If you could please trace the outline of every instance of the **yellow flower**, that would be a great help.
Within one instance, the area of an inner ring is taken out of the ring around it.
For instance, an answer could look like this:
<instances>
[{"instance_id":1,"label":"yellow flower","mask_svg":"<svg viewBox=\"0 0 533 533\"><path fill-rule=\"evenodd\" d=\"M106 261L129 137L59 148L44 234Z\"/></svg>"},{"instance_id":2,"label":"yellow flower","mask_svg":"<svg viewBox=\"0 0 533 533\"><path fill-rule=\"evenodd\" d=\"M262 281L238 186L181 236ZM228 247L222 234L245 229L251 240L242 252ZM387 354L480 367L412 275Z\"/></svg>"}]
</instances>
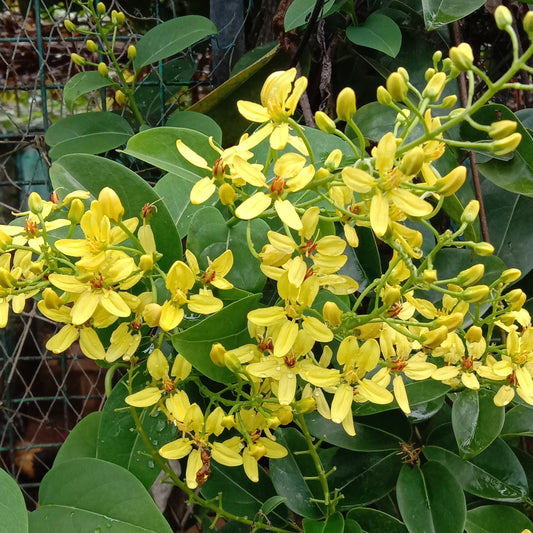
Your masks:
<instances>
[{"instance_id":1,"label":"yellow flower","mask_svg":"<svg viewBox=\"0 0 533 533\"><path fill-rule=\"evenodd\" d=\"M301 77L296 80L296 69L292 68L286 71L278 71L271 74L264 83L260 96L261 104L241 100L237 102L238 109L242 116L251 122L266 123L260 130L270 136L270 146L275 150L283 150L288 143L292 145L298 150L306 155L306 151L299 138L290 135L290 129L288 120L294 113L299 100L307 88L307 78Z\"/></svg>"},{"instance_id":2,"label":"yellow flower","mask_svg":"<svg viewBox=\"0 0 533 533\"><path fill-rule=\"evenodd\" d=\"M192 271L199 281L206 287L210 285L222 290L227 290L233 288L233 286L225 277L229 272L233 265L233 255L231 250L227 250L215 259L211 260L208 256L208 266L204 272L200 275L200 269L196 258L190 250L186 250L185 254L186 256L187 262Z\"/></svg>"}]
</instances>

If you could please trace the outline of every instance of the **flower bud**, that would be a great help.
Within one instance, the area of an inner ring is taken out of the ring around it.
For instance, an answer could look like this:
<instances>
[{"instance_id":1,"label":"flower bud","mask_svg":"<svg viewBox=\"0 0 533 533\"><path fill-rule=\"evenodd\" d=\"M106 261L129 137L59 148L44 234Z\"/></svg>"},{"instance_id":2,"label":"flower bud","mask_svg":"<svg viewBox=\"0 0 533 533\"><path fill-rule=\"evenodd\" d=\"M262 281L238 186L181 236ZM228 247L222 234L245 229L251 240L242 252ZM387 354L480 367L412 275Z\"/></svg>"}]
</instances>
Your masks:
<instances>
[{"instance_id":1,"label":"flower bud","mask_svg":"<svg viewBox=\"0 0 533 533\"><path fill-rule=\"evenodd\" d=\"M478 282L483 276L485 272L485 266L482 264L476 264L471 267L462 271L458 274L456 278L456 282L459 286L463 287L471 285Z\"/></svg>"},{"instance_id":2,"label":"flower bud","mask_svg":"<svg viewBox=\"0 0 533 533\"><path fill-rule=\"evenodd\" d=\"M494 12L494 16L497 27L501 30L503 30L512 25L513 21L512 15L509 9L503 5L499 5Z\"/></svg>"},{"instance_id":3,"label":"flower bud","mask_svg":"<svg viewBox=\"0 0 533 533\"><path fill-rule=\"evenodd\" d=\"M243 369L242 365L238 358L234 353L230 352L225 352L223 356L224 364L231 372L236 373L242 373Z\"/></svg>"},{"instance_id":4,"label":"flower bud","mask_svg":"<svg viewBox=\"0 0 533 533\"><path fill-rule=\"evenodd\" d=\"M490 243L484 242L477 242L479 243L474 243L471 247L474 252L478 255L483 256L489 256L493 254L494 252L494 248Z\"/></svg>"},{"instance_id":5,"label":"flower bud","mask_svg":"<svg viewBox=\"0 0 533 533\"><path fill-rule=\"evenodd\" d=\"M509 303L515 303L521 300L525 294L523 290L521 289L514 289L505 294L505 300Z\"/></svg>"},{"instance_id":6,"label":"flower bud","mask_svg":"<svg viewBox=\"0 0 533 533\"><path fill-rule=\"evenodd\" d=\"M406 153L402 159L400 166L400 170L407 176L415 176L420 170L425 160L425 156L424 151L419 145Z\"/></svg>"},{"instance_id":7,"label":"flower bud","mask_svg":"<svg viewBox=\"0 0 533 533\"><path fill-rule=\"evenodd\" d=\"M438 193L444 196L450 196L454 194L461 188L465 181L467 175L467 171L466 167L462 166L458 166L445 176L436 183Z\"/></svg>"},{"instance_id":8,"label":"flower bud","mask_svg":"<svg viewBox=\"0 0 533 533\"><path fill-rule=\"evenodd\" d=\"M442 107L446 109L450 109L456 105L457 101L457 96L455 95L447 95L442 101Z\"/></svg>"},{"instance_id":9,"label":"flower bud","mask_svg":"<svg viewBox=\"0 0 533 533\"><path fill-rule=\"evenodd\" d=\"M530 38L531 40L531 36L533 33L533 13L532 11L528 11L524 17L523 22L523 27L526 32Z\"/></svg>"},{"instance_id":10,"label":"flower bud","mask_svg":"<svg viewBox=\"0 0 533 533\"><path fill-rule=\"evenodd\" d=\"M140 257L139 262L139 268L144 272L152 271L154 263L153 256L152 254L144 254Z\"/></svg>"},{"instance_id":11,"label":"flower bud","mask_svg":"<svg viewBox=\"0 0 533 533\"><path fill-rule=\"evenodd\" d=\"M86 59L79 55L80 54L72 53L71 55L71 59L73 63L79 66L84 66L86 63Z\"/></svg>"},{"instance_id":12,"label":"flower bud","mask_svg":"<svg viewBox=\"0 0 533 533\"><path fill-rule=\"evenodd\" d=\"M225 182L219 187L218 192L220 200L223 205L233 205L234 201L237 196L237 194L233 187L229 183Z\"/></svg>"},{"instance_id":13,"label":"flower bud","mask_svg":"<svg viewBox=\"0 0 533 533\"><path fill-rule=\"evenodd\" d=\"M449 332L453 331L460 327L464 320L464 315L459 312L455 312L448 315L443 315L439 317L435 320L435 324L439 326L445 326Z\"/></svg>"},{"instance_id":14,"label":"flower bud","mask_svg":"<svg viewBox=\"0 0 533 533\"><path fill-rule=\"evenodd\" d=\"M76 198L72 200L67 217L69 221L73 224L79 224L83 215L85 211L85 207L83 203L80 199Z\"/></svg>"},{"instance_id":15,"label":"flower bud","mask_svg":"<svg viewBox=\"0 0 533 533\"><path fill-rule=\"evenodd\" d=\"M316 408L316 400L312 397L306 397L308 398L303 398L291 404L293 411L297 414L305 414L313 412Z\"/></svg>"},{"instance_id":16,"label":"flower bud","mask_svg":"<svg viewBox=\"0 0 533 533\"><path fill-rule=\"evenodd\" d=\"M100 62L98 66L98 73L103 77L108 77L108 69L107 65L103 62Z\"/></svg>"},{"instance_id":17,"label":"flower bud","mask_svg":"<svg viewBox=\"0 0 533 533\"><path fill-rule=\"evenodd\" d=\"M125 94L120 90L116 90L115 95L115 100L119 106L124 106L127 100Z\"/></svg>"},{"instance_id":18,"label":"flower bud","mask_svg":"<svg viewBox=\"0 0 533 533\"><path fill-rule=\"evenodd\" d=\"M427 69L426 70L424 76L426 82L430 82L429 81L436 73L436 72L435 68L429 68Z\"/></svg>"},{"instance_id":19,"label":"flower bud","mask_svg":"<svg viewBox=\"0 0 533 533\"><path fill-rule=\"evenodd\" d=\"M409 74L407 70L403 67L399 67L397 70L398 73L403 77L406 82L408 82L410 78L409 79Z\"/></svg>"},{"instance_id":20,"label":"flower bud","mask_svg":"<svg viewBox=\"0 0 533 533\"><path fill-rule=\"evenodd\" d=\"M503 271L499 279L500 282L504 284L512 283L516 281L520 278L522 274L520 270L516 268L511 268Z\"/></svg>"},{"instance_id":21,"label":"flower bud","mask_svg":"<svg viewBox=\"0 0 533 533\"><path fill-rule=\"evenodd\" d=\"M392 102L392 98L390 94L384 86L379 86L377 90L377 101L382 105L389 106Z\"/></svg>"},{"instance_id":22,"label":"flower bud","mask_svg":"<svg viewBox=\"0 0 533 533\"><path fill-rule=\"evenodd\" d=\"M258 462L267 452L266 447L262 444L253 444L248 447L248 448L250 455L256 459Z\"/></svg>"},{"instance_id":23,"label":"flower bud","mask_svg":"<svg viewBox=\"0 0 533 533\"><path fill-rule=\"evenodd\" d=\"M432 283L436 281L437 281L438 277L437 276L437 270L435 269L425 269L423 272L423 280L427 283Z\"/></svg>"},{"instance_id":24,"label":"flower bud","mask_svg":"<svg viewBox=\"0 0 533 533\"><path fill-rule=\"evenodd\" d=\"M142 316L144 320L149 327L158 327L161 313L161 306L156 303L148 303L144 308L142 312Z\"/></svg>"},{"instance_id":25,"label":"flower bud","mask_svg":"<svg viewBox=\"0 0 533 533\"><path fill-rule=\"evenodd\" d=\"M449 55L453 65L458 71L463 72L470 70L473 66L473 53L471 47L468 43L461 43L456 47L450 48Z\"/></svg>"},{"instance_id":26,"label":"flower bud","mask_svg":"<svg viewBox=\"0 0 533 533\"><path fill-rule=\"evenodd\" d=\"M135 59L137 55L137 51L135 46L134 45L130 45L127 50L127 56L129 60L131 60Z\"/></svg>"},{"instance_id":27,"label":"flower bud","mask_svg":"<svg viewBox=\"0 0 533 533\"><path fill-rule=\"evenodd\" d=\"M33 192L29 195L28 200L28 204L29 208L32 213L37 214L42 213L43 207L43 201L41 197L38 193L34 192Z\"/></svg>"},{"instance_id":28,"label":"flower bud","mask_svg":"<svg viewBox=\"0 0 533 533\"><path fill-rule=\"evenodd\" d=\"M448 330L446 326L442 326L430 331L423 334L421 343L424 347L429 348L435 348L441 344L446 338L448 334Z\"/></svg>"},{"instance_id":29,"label":"flower bud","mask_svg":"<svg viewBox=\"0 0 533 533\"><path fill-rule=\"evenodd\" d=\"M104 187L100 192L98 197L98 201L101 205L104 216L105 215L111 220L116 222L121 220L124 213L124 208L122 204L120 199L117 194L114 190L108 187Z\"/></svg>"},{"instance_id":30,"label":"flower bud","mask_svg":"<svg viewBox=\"0 0 533 533\"><path fill-rule=\"evenodd\" d=\"M221 425L225 428L227 429L231 429L236 426L235 425L235 417L232 415L226 415L222 417Z\"/></svg>"},{"instance_id":31,"label":"flower bud","mask_svg":"<svg viewBox=\"0 0 533 533\"><path fill-rule=\"evenodd\" d=\"M483 301L487 299L489 295L490 291L489 287L486 285L476 285L467 288L461 293L460 298L469 303L478 303Z\"/></svg>"},{"instance_id":32,"label":"flower bud","mask_svg":"<svg viewBox=\"0 0 533 533\"><path fill-rule=\"evenodd\" d=\"M343 311L339 308L335 302L331 301L328 301L324 304L322 312L324 320L329 326L335 326L341 324Z\"/></svg>"},{"instance_id":33,"label":"flower bud","mask_svg":"<svg viewBox=\"0 0 533 533\"><path fill-rule=\"evenodd\" d=\"M336 126L334 121L325 113L321 111L317 111L315 114L315 122L318 128L325 133L330 134L336 132Z\"/></svg>"},{"instance_id":34,"label":"flower bud","mask_svg":"<svg viewBox=\"0 0 533 533\"><path fill-rule=\"evenodd\" d=\"M97 8L97 12L102 15L105 14L106 10L105 4L102 2L98 2L96 8Z\"/></svg>"},{"instance_id":35,"label":"flower bud","mask_svg":"<svg viewBox=\"0 0 533 533\"><path fill-rule=\"evenodd\" d=\"M427 98L431 101L435 101L439 99L445 87L446 83L447 75L443 72L438 72L430 79L425 88L422 94L423 98Z\"/></svg>"},{"instance_id":36,"label":"flower bud","mask_svg":"<svg viewBox=\"0 0 533 533\"><path fill-rule=\"evenodd\" d=\"M472 224L476 219L478 215L480 207L478 200L473 200L468 203L463 212L461 216L461 223Z\"/></svg>"},{"instance_id":37,"label":"flower bud","mask_svg":"<svg viewBox=\"0 0 533 533\"><path fill-rule=\"evenodd\" d=\"M144 250L147 254L151 254L156 251L156 247L155 238L150 224L143 224L138 231L138 238L140 243Z\"/></svg>"},{"instance_id":38,"label":"flower bud","mask_svg":"<svg viewBox=\"0 0 533 533\"><path fill-rule=\"evenodd\" d=\"M67 19L64 22L64 26L66 30L72 33L72 32L76 31L76 27L74 23L71 20Z\"/></svg>"},{"instance_id":39,"label":"flower bud","mask_svg":"<svg viewBox=\"0 0 533 533\"><path fill-rule=\"evenodd\" d=\"M98 52L98 46L93 40L89 39L86 42L86 46L88 51L92 53Z\"/></svg>"},{"instance_id":40,"label":"flower bud","mask_svg":"<svg viewBox=\"0 0 533 533\"><path fill-rule=\"evenodd\" d=\"M442 58L442 51L438 50L436 51L435 51L432 57L432 60L434 64L438 63Z\"/></svg>"},{"instance_id":41,"label":"flower bud","mask_svg":"<svg viewBox=\"0 0 533 533\"><path fill-rule=\"evenodd\" d=\"M210 353L210 357L212 361L216 366L223 367L225 366L224 357L226 350L221 343L216 343L212 345Z\"/></svg>"},{"instance_id":42,"label":"flower bud","mask_svg":"<svg viewBox=\"0 0 533 533\"><path fill-rule=\"evenodd\" d=\"M352 88L347 87L342 89L337 98L336 106L336 110L337 116L340 120L347 122L352 118L356 111L356 95Z\"/></svg>"},{"instance_id":43,"label":"flower bud","mask_svg":"<svg viewBox=\"0 0 533 533\"><path fill-rule=\"evenodd\" d=\"M521 142L522 137L520 133L514 133L510 135L501 139L498 139L492 143L490 150L496 155L504 155L515 150Z\"/></svg>"},{"instance_id":44,"label":"flower bud","mask_svg":"<svg viewBox=\"0 0 533 533\"><path fill-rule=\"evenodd\" d=\"M490 129L488 133L491 138L498 140L506 137L514 133L516 129L517 125L516 121L508 120L499 120L501 121L494 122L490 125Z\"/></svg>"},{"instance_id":45,"label":"flower bud","mask_svg":"<svg viewBox=\"0 0 533 533\"><path fill-rule=\"evenodd\" d=\"M398 72L394 72L390 74L386 81L386 87L393 101L404 101L406 98L408 90L407 84L405 78Z\"/></svg>"},{"instance_id":46,"label":"flower bud","mask_svg":"<svg viewBox=\"0 0 533 533\"><path fill-rule=\"evenodd\" d=\"M471 326L468 330L465 336L465 338L467 341L472 343L481 341L481 340L483 336L483 332L481 328L477 326Z\"/></svg>"},{"instance_id":47,"label":"flower bud","mask_svg":"<svg viewBox=\"0 0 533 533\"><path fill-rule=\"evenodd\" d=\"M400 287L398 286L389 286L381 291L380 296L382 300L387 306L391 306L400 301L402 297Z\"/></svg>"}]
</instances>

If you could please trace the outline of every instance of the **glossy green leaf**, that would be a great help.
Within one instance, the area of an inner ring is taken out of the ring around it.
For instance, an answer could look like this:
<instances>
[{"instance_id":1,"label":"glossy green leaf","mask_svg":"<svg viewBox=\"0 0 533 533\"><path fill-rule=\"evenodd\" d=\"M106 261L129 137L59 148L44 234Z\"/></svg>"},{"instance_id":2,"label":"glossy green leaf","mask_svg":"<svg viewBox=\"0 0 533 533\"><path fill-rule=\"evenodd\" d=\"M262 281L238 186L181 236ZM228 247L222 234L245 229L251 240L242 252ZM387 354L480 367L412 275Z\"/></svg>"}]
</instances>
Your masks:
<instances>
[{"instance_id":1,"label":"glossy green leaf","mask_svg":"<svg viewBox=\"0 0 533 533\"><path fill-rule=\"evenodd\" d=\"M505 419L505 409L495 405L493 401L494 393L487 390L472 391L467 389L458 394L453 404L452 411L452 421L453 429L461 457L468 459L476 456L489 446L499 435Z\"/></svg>"},{"instance_id":2,"label":"glossy green leaf","mask_svg":"<svg viewBox=\"0 0 533 533\"><path fill-rule=\"evenodd\" d=\"M506 502L522 501L529 491L525 472L517 458L509 446L498 438L486 449L482 453L468 460L463 460L452 450L435 446L425 446L423 452L429 460L439 462L449 469L466 492L487 499Z\"/></svg>"},{"instance_id":3,"label":"glossy green leaf","mask_svg":"<svg viewBox=\"0 0 533 533\"><path fill-rule=\"evenodd\" d=\"M199 323L181 332L172 335L172 343L175 349L180 353L199 371L212 380L223 383L231 383L237 378L227 368L215 366L209 355L213 344L219 342L228 350L250 342L250 338L247 327L247 313L258 305L260 294L249 296L224 307L221 311L205 319Z\"/></svg>"},{"instance_id":4,"label":"glossy green leaf","mask_svg":"<svg viewBox=\"0 0 533 533\"><path fill-rule=\"evenodd\" d=\"M211 35L218 33L216 27L213 22L204 17L196 15L189 15L175 18L157 25L146 33L136 44L137 54L133 63L136 73L145 66L167 58L184 50L203 39Z\"/></svg>"},{"instance_id":5,"label":"glossy green leaf","mask_svg":"<svg viewBox=\"0 0 533 533\"><path fill-rule=\"evenodd\" d=\"M75 101L80 97L94 90L97 90L112 85L112 81L108 78L103 77L96 71L78 72L68 80L63 90L63 99L68 109L72 111Z\"/></svg>"},{"instance_id":6,"label":"glossy green leaf","mask_svg":"<svg viewBox=\"0 0 533 533\"><path fill-rule=\"evenodd\" d=\"M285 503L286 499L287 498L283 497L275 495L276 496L272 496L266 500L263 504L261 508L261 510L266 516L280 505Z\"/></svg>"},{"instance_id":7,"label":"glossy green leaf","mask_svg":"<svg viewBox=\"0 0 533 533\"><path fill-rule=\"evenodd\" d=\"M290 31L299 27L306 25L314 9L317 0L294 0L289 6L286 12L284 20L284 27L286 32ZM324 18L336 11L334 9L335 0L326 0L323 5L319 18Z\"/></svg>"},{"instance_id":8,"label":"glossy green leaf","mask_svg":"<svg viewBox=\"0 0 533 533\"><path fill-rule=\"evenodd\" d=\"M370 508L355 508L347 513L347 519L353 519L359 524L365 533L407 533L407 529L403 523L396 518L383 512L382 511Z\"/></svg>"},{"instance_id":9,"label":"glossy green leaf","mask_svg":"<svg viewBox=\"0 0 533 533\"><path fill-rule=\"evenodd\" d=\"M466 516L466 504L463 490L452 474L441 464L430 460L421 467L404 464L400 472L396 489L398 503L401 515L409 532L414 533L428 532L437 533L463 533Z\"/></svg>"},{"instance_id":10,"label":"glossy green leaf","mask_svg":"<svg viewBox=\"0 0 533 533\"><path fill-rule=\"evenodd\" d=\"M465 528L467 533L520 533L525 529L533 530L533 523L523 514L519 510L512 507L499 505L487 505L468 510Z\"/></svg>"},{"instance_id":11,"label":"glossy green leaf","mask_svg":"<svg viewBox=\"0 0 533 533\"><path fill-rule=\"evenodd\" d=\"M349 40L358 46L362 46L380 51L392 57L396 57L401 48L402 40L402 36L401 31L397 24L388 16L377 13L372 13L365 21L364 23L358 26L351 26L346 29L346 35Z\"/></svg>"},{"instance_id":12,"label":"glossy green leaf","mask_svg":"<svg viewBox=\"0 0 533 533\"><path fill-rule=\"evenodd\" d=\"M109 112L89 112L66 117L52 125L45 134L45 142L51 147L49 154L52 159L57 159L66 154L99 154L116 148L125 144L134 133L127 121L119 115Z\"/></svg>"},{"instance_id":13,"label":"glossy green leaf","mask_svg":"<svg viewBox=\"0 0 533 533\"><path fill-rule=\"evenodd\" d=\"M366 506L384 497L394 489L401 466L401 460L397 450L390 452L375 453L371 452L361 453L340 449L334 456L333 464L337 470L327 479L331 489L338 489L344 497L338 504L340 510L347 510L357 506Z\"/></svg>"},{"instance_id":14,"label":"glossy green leaf","mask_svg":"<svg viewBox=\"0 0 533 533\"><path fill-rule=\"evenodd\" d=\"M386 413L364 417L356 418L354 424L356 435L352 437L346 433L341 424L336 424L315 412L305 416L310 433L318 438L325 437L326 442L352 451L373 452L399 450L399 442L408 439L410 430L410 425L404 415L394 412Z\"/></svg>"},{"instance_id":15,"label":"glossy green leaf","mask_svg":"<svg viewBox=\"0 0 533 533\"><path fill-rule=\"evenodd\" d=\"M124 398L129 394L125 382L128 376L125 376L114 388L107 400L102 411L99 431L96 458L118 464L133 474L148 490L159 474L160 469L147 454L147 449L140 435L134 431L135 424ZM158 411L152 415L150 408L142 410L137 410L146 433L152 445L156 449L177 438L177 429L169 423L164 413ZM133 393L143 389L151 379L141 369L135 377L133 384Z\"/></svg>"},{"instance_id":16,"label":"glossy green leaf","mask_svg":"<svg viewBox=\"0 0 533 533\"><path fill-rule=\"evenodd\" d=\"M120 198L125 210L124 218L139 217L143 206L147 203L154 203L157 207L150 221L155 237L157 249L163 256L158 263L167 270L174 262L182 257L181 239L170 214L158 195L151 186L135 173L120 164L105 158L86 154L63 156L59 161L53 163L50 169L50 176L54 189L63 189L61 194L81 189L89 191L93 198L97 198L100 190L106 186L113 188Z\"/></svg>"},{"instance_id":17,"label":"glossy green leaf","mask_svg":"<svg viewBox=\"0 0 533 533\"><path fill-rule=\"evenodd\" d=\"M27 513L24 497L16 481L4 470L0 468L0 533L28 533L28 511Z\"/></svg>"},{"instance_id":18,"label":"glossy green leaf","mask_svg":"<svg viewBox=\"0 0 533 533\"><path fill-rule=\"evenodd\" d=\"M211 175L211 171L194 166L189 162L177 151L176 142L179 138L191 149L204 158L211 167L219 155L209 144L208 137L203 133L186 128L159 127L146 130L135 135L127 143L124 153L153 165L165 171L187 179L197 181L205 176Z\"/></svg>"},{"instance_id":19,"label":"glossy green leaf","mask_svg":"<svg viewBox=\"0 0 533 533\"><path fill-rule=\"evenodd\" d=\"M364 276L365 286L381 276L382 272L381 265L381 261L375 238L373 232L368 228L358 227L357 232L359 239L359 246L355 248L348 247L348 251L352 251L355 257L355 261ZM352 257L348 255L348 262Z\"/></svg>"},{"instance_id":20,"label":"glossy green leaf","mask_svg":"<svg viewBox=\"0 0 533 533\"><path fill-rule=\"evenodd\" d=\"M503 425L500 436L506 438L517 436L533 436L533 409L522 405L518 405L506 412L504 425Z\"/></svg>"},{"instance_id":21,"label":"glossy green leaf","mask_svg":"<svg viewBox=\"0 0 533 533\"><path fill-rule=\"evenodd\" d=\"M69 434L65 441L60 448L54 461L54 467L68 460L83 457L97 457L97 444L99 428L102 415L100 411L89 413L86 417L79 421Z\"/></svg>"},{"instance_id":22,"label":"glossy green leaf","mask_svg":"<svg viewBox=\"0 0 533 533\"><path fill-rule=\"evenodd\" d=\"M232 67L230 73L230 77L233 77L253 64L258 61L274 49L278 47L279 44L277 40L275 40L256 47L244 53L237 61Z\"/></svg>"},{"instance_id":23,"label":"glossy green leaf","mask_svg":"<svg viewBox=\"0 0 533 533\"><path fill-rule=\"evenodd\" d=\"M303 435L297 430L293 428L283 428L276 431L277 442L281 444L289 451L286 457L270 461L270 472L274 486L278 495L285 497L287 507L305 518L321 518L324 514L317 504L310 499L316 498L324 498L320 485L316 479L304 479L308 477L317 477L316 469L312 459L308 454L297 453L308 450L307 443Z\"/></svg>"},{"instance_id":24,"label":"glossy green leaf","mask_svg":"<svg viewBox=\"0 0 533 533\"><path fill-rule=\"evenodd\" d=\"M342 533L345 529L345 524L343 516L340 512L337 512L328 517L325 521L321 521L305 518L302 522L304 533Z\"/></svg>"},{"instance_id":25,"label":"glossy green leaf","mask_svg":"<svg viewBox=\"0 0 533 533\"><path fill-rule=\"evenodd\" d=\"M243 467L226 467L211 460L211 475L206 483L201 487L200 492L205 499L213 499L222 494L222 504L225 510L239 516L255 517L267 500L277 497L270 478L263 468L259 466L259 482L253 482L246 476ZM285 506L280 506L275 510L270 510L269 519L276 525L281 525L287 518L287 510Z\"/></svg>"},{"instance_id":26,"label":"glossy green leaf","mask_svg":"<svg viewBox=\"0 0 533 533\"><path fill-rule=\"evenodd\" d=\"M512 266L520 269L525 276L533 267L533 234L530 230L531 220L531 213L533 209L533 199L522 195L517 195L504 190L485 179L482 185L484 202L491 242L495 248L495 254L503 260L506 265Z\"/></svg>"},{"instance_id":27,"label":"glossy green leaf","mask_svg":"<svg viewBox=\"0 0 533 533\"><path fill-rule=\"evenodd\" d=\"M201 132L202 133L209 137L213 137L213 140L220 145L222 142L222 131L219 125L209 116L199 113L191 111L179 111L170 116L166 123L166 127L173 127L186 128Z\"/></svg>"},{"instance_id":28,"label":"glossy green leaf","mask_svg":"<svg viewBox=\"0 0 533 533\"><path fill-rule=\"evenodd\" d=\"M422 0L422 6L426 28L429 30L433 30L450 23L465 17L480 7L485 3L484 0L471 0L466 2L463 0Z\"/></svg>"},{"instance_id":29,"label":"glossy green leaf","mask_svg":"<svg viewBox=\"0 0 533 533\"><path fill-rule=\"evenodd\" d=\"M344 529L343 533L363 533L361 527L355 520L347 519L345 521Z\"/></svg>"},{"instance_id":30,"label":"glossy green leaf","mask_svg":"<svg viewBox=\"0 0 533 533\"><path fill-rule=\"evenodd\" d=\"M304 518L302 522L303 529L304 533L323 533L326 525L325 521L306 518Z\"/></svg>"},{"instance_id":31,"label":"glossy green leaf","mask_svg":"<svg viewBox=\"0 0 533 533\"><path fill-rule=\"evenodd\" d=\"M146 489L131 473L118 465L94 458L80 458L64 462L50 470L42 480L39 492L39 509L29 514L30 532L35 533L108 532L113 533L172 533L171 529Z\"/></svg>"}]
</instances>

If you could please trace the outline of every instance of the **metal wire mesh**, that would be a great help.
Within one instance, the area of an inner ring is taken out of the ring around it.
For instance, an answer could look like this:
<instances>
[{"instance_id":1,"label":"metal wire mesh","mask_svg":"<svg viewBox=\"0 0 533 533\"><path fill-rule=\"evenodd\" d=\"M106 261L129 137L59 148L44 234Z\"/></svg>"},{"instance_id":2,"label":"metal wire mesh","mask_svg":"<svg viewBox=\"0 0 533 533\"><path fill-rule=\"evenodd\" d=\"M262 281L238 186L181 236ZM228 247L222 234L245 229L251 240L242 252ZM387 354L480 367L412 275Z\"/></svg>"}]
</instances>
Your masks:
<instances>
[{"instance_id":1,"label":"metal wire mesh","mask_svg":"<svg viewBox=\"0 0 533 533\"><path fill-rule=\"evenodd\" d=\"M51 191L48 173L48 161L43 136L49 126L69 113L62 100L61 90L66 82L76 71L70 59L71 52L84 53L86 36L73 36L64 29L63 20L68 18L79 24L84 24L83 15L75 4L67 3L67 7L60 7L47 0L0 0L0 223L7 223L12 217L11 213L25 210L29 193L36 190L45 198ZM77 345L73 345L68 353L57 356L45 350L46 341L55 331L55 325L37 313L35 306L29 305L23 314L11 316L8 328L0 332L0 467L11 473L21 486L30 510L36 506L39 482L51 466L58 449L76 423L87 414L102 407L104 399L104 373L94 362L83 357ZM180 87L196 87L203 82L199 78L175 82L172 78L164 81L165 67L161 66L146 83L153 126L164 123L169 99L180 92ZM159 1L153 1L141 12L106 2L107 8L126 11L127 21L121 43L125 51L132 36L162 21ZM77 111L106 109L108 105L104 94L84 100ZM166 7L166 19L182 14ZM197 56L190 53L191 60L197 70ZM177 3L166 2L171 8Z\"/></svg>"}]
</instances>

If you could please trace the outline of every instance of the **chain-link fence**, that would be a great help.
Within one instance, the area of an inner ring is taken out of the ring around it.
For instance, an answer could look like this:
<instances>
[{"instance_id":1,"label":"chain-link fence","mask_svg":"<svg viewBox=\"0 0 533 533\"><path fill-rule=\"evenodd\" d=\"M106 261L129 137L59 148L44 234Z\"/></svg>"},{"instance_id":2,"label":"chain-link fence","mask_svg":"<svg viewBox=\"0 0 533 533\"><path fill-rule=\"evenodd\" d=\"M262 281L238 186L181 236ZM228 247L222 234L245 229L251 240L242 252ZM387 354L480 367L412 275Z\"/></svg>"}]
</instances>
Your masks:
<instances>
[{"instance_id":1,"label":"chain-link fence","mask_svg":"<svg viewBox=\"0 0 533 533\"><path fill-rule=\"evenodd\" d=\"M64 21L66 17L78 25L88 24L81 9L74 3L65 4L48 0L0 0L0 223L8 223L14 212L25 211L28 194L35 190L46 198L51 191L48 175L48 161L43 136L49 126L69 113L62 100L62 88L77 69L70 60L71 52L84 53L87 36L72 34L65 30ZM0 333L0 467L11 473L23 489L30 510L36 506L39 482L51 466L58 449L74 425L88 413L101 408L104 400L104 373L95 362L83 357L75 343L66 354L56 356L45 349L46 340L55 333L55 325L38 314L34 305L30 303L23 314L10 316L9 326ZM145 83L147 104L155 125L164 124L169 100L173 99L178 108L180 94L187 90L189 99L201 97L200 91L210 89L209 77L211 68L208 43L198 50L188 52L187 58L194 67L186 80L183 76L165 79L165 68L154 69L153 74ZM187 13L189 2L178 2L153 0L149 2L106 3L106 8L126 12L126 24L122 36L118 37L118 46L126 50L131 39L162 21ZM110 108L109 94L103 93L83 99L75 113ZM194 4L194 14L202 14L203 2Z\"/></svg>"}]
</instances>

